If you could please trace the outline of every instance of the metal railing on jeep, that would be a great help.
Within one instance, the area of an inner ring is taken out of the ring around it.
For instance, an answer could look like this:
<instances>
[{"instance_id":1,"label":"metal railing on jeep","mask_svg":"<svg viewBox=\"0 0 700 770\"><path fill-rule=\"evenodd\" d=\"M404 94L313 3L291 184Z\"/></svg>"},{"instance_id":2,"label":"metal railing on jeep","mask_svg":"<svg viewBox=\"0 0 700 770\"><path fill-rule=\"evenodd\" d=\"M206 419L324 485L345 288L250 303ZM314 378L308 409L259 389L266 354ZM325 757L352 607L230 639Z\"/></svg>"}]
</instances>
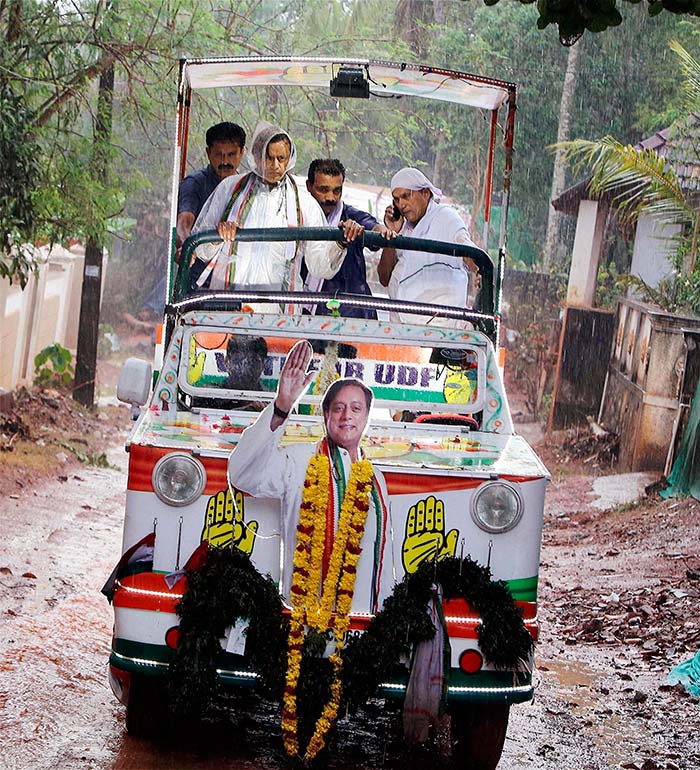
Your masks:
<instances>
[{"instance_id":1,"label":"metal railing on jeep","mask_svg":"<svg viewBox=\"0 0 700 770\"><path fill-rule=\"evenodd\" d=\"M475 246L400 236L389 240L374 232L368 231L361 236L363 246L380 248L386 246L401 249L470 258L476 264L480 280L477 307L472 309L428 303L420 303L373 296L332 292L304 292L248 290L208 290L191 286L190 265L195 249L204 244L223 242L217 231L211 230L192 235L183 244L171 301L166 307L166 314L172 318L184 312L197 309L230 309L232 303L318 303L336 300L347 306L467 321L493 339L496 332L498 317L497 299L500 287L500 271L497 282L499 286L494 284L494 266L487 253ZM344 235L341 230L332 228L263 228L239 229L235 238L241 242L340 241Z\"/></svg>"}]
</instances>

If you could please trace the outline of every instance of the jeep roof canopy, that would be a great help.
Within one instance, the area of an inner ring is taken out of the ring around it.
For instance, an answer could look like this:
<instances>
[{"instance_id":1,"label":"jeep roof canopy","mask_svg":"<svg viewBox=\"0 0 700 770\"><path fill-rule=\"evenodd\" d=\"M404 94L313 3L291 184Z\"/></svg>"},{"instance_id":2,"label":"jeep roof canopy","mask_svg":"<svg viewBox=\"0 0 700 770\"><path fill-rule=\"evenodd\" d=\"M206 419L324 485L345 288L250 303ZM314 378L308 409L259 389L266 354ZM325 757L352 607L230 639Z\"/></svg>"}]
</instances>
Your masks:
<instances>
[{"instance_id":1,"label":"jeep roof canopy","mask_svg":"<svg viewBox=\"0 0 700 770\"><path fill-rule=\"evenodd\" d=\"M181 58L178 86L178 102L171 203L170 259L168 269L168 297L172 298L178 191L179 183L186 173L190 110L193 91L221 88L251 88L265 86L285 86L330 89L331 83L342 69L360 71L369 97L422 98L452 103L490 112L490 127L485 184L484 224L481 241L487 252L491 214L495 150L500 136L504 150L504 169L500 195L501 211L498 243L499 263L495 278L495 308L498 315L500 303L500 286L504 259L511 174L516 97L516 84L498 79L420 64L356 58L269 56L261 57ZM505 117L498 118L501 108L505 108Z\"/></svg>"}]
</instances>

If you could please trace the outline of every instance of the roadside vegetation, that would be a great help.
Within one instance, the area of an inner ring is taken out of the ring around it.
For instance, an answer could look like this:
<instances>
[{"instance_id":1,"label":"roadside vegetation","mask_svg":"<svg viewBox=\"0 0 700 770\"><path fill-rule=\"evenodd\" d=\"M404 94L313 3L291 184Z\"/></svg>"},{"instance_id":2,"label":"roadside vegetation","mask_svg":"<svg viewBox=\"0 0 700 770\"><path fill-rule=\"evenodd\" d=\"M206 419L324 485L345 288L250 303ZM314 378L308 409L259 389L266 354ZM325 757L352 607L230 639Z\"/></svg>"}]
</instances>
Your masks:
<instances>
[{"instance_id":1,"label":"roadside vegetation","mask_svg":"<svg viewBox=\"0 0 700 770\"><path fill-rule=\"evenodd\" d=\"M699 198L694 179L686 176L687 170L700 164L697 137L700 132L700 62L675 39L669 45L678 59L678 68L683 77L684 111L668 128L668 143L662 155L652 148L642 148L623 143L610 135L597 139L577 139L561 143L558 148L577 175L586 170L590 175L588 189L594 197L608 196L621 228L633 225L643 215L654 216L682 226L669 259L673 268L673 274L652 287L639 276L618 274L614 262L599 276L599 288L604 302L607 298L605 290L612 282L613 296L621 294L626 287L631 287L642 299L672 313L685 312L700 316L700 265L698 258L700 223Z\"/></svg>"}]
</instances>

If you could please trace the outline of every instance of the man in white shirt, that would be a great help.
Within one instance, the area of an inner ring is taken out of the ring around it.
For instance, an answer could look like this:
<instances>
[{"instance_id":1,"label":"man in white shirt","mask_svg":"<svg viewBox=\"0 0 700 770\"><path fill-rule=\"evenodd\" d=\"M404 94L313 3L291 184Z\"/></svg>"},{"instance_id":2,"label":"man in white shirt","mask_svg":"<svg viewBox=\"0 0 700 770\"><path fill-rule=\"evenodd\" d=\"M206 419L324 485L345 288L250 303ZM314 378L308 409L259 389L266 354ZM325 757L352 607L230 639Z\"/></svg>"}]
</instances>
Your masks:
<instances>
[{"instance_id":1,"label":"man in white shirt","mask_svg":"<svg viewBox=\"0 0 700 770\"><path fill-rule=\"evenodd\" d=\"M459 257L385 247L378 268L380 282L389 288L390 297L403 300L439 304L462 308L466 307L469 281L469 270L475 267L470 260ZM443 193L418 169L408 167L402 169L391 178L393 205L386 208L384 224L402 236L435 240L451 243L473 245L466 225L455 209L439 202ZM405 314L401 320L409 320ZM410 320L417 320L414 315Z\"/></svg>"},{"instance_id":2,"label":"man in white shirt","mask_svg":"<svg viewBox=\"0 0 700 770\"><path fill-rule=\"evenodd\" d=\"M320 278L332 278L338 270L345 256L346 245L362 232L362 228L350 220L344 227L344 242L235 242L237 228L327 227L325 215L318 204L306 190L298 186L289 173L296 163L296 149L290 136L278 127L262 121L257 127L242 165L248 172L231 176L221 182L204 205L193 228L192 233L217 229L225 243L213 248L199 247L197 257L206 264L203 269L195 270L198 286L208 285L212 289L239 289L301 291L300 265L303 256L310 274Z\"/></svg>"},{"instance_id":3,"label":"man in white shirt","mask_svg":"<svg viewBox=\"0 0 700 770\"><path fill-rule=\"evenodd\" d=\"M329 511L324 527L333 526L325 540L325 548L332 547L346 483L356 462L361 459L360 442L368 421L372 392L358 380L336 380L323 397L322 407L327 437L318 444L297 444L279 447L289 413L316 373L307 373L313 351L307 341L300 341L290 351L280 375L276 398L243 433L229 460L228 473L230 481L236 488L256 496L280 499L283 545L282 594L289 599L293 572L296 535L303 489L310 460L318 453L329 457L330 477ZM352 608L353 612L376 613L393 589L395 578L388 497L383 475L375 469L367 517L363 532Z\"/></svg>"}]
</instances>

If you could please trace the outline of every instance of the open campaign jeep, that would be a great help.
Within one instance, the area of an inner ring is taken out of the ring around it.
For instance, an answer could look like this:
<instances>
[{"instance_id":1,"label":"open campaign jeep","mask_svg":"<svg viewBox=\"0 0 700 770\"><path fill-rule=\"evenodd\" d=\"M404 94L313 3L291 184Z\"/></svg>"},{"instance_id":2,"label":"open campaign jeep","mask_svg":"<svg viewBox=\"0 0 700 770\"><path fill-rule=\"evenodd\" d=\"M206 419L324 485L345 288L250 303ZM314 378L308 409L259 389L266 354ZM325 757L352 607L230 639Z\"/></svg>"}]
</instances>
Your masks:
<instances>
[{"instance_id":1,"label":"open campaign jeep","mask_svg":"<svg viewBox=\"0 0 700 770\"><path fill-rule=\"evenodd\" d=\"M127 444L129 459L128 486L121 559L105 588L114 606L114 631L109 664L112 689L127 708L127 729L137 735L149 734L168 690L168 671L178 648L180 620L176 611L202 544L241 551L261 575L279 583L284 558L279 501L249 496L229 484L227 462L243 431L274 397L284 358L298 339L312 343L314 379L285 425L283 445L318 442L324 436L320 400L326 386L337 377L354 377L372 389L375 398L362 446L363 454L385 477L391 514L390 541L395 582L448 558L487 570L517 609L528 640L537 640L537 590L543 507L548 472L526 441L515 435L497 355L500 288L504 251L501 245L497 272L486 252L474 247L398 237L392 246L471 258L479 270L480 288L474 309L402 302L379 297L255 291L190 291L189 262L195 247L220 239L214 230L188 239L180 256L178 277L171 279L158 375L151 387L150 365L132 359L126 363L120 383L120 398L143 408ZM510 705L533 699L533 651L506 664L481 644L488 608L459 595L445 596L441 608L449 643L445 703L450 716L453 751L466 768L494 768L501 756ZM260 678L246 641L246 618L239 618L221 639L215 674L218 685L255 688ZM239 230L240 240L340 240L342 233L332 229ZM379 321L278 311L292 304L337 306L338 299L345 305L375 308ZM374 697L402 700L407 689L408 659L403 674L379 683ZM410 66L366 63L374 82L386 70L410 82ZM350 635L361 636L372 623L372 616L350 610ZM435 81L479 86L471 76L439 70ZM196 63L183 66L181 88L198 79ZM254 377L240 378L241 366L231 356L245 350L244 370L258 367ZM364 233L366 246L387 244L377 233ZM271 312L252 312L250 306L264 301ZM494 113L512 93L506 87ZM238 64L222 63L219 75Z\"/></svg>"}]
</instances>

